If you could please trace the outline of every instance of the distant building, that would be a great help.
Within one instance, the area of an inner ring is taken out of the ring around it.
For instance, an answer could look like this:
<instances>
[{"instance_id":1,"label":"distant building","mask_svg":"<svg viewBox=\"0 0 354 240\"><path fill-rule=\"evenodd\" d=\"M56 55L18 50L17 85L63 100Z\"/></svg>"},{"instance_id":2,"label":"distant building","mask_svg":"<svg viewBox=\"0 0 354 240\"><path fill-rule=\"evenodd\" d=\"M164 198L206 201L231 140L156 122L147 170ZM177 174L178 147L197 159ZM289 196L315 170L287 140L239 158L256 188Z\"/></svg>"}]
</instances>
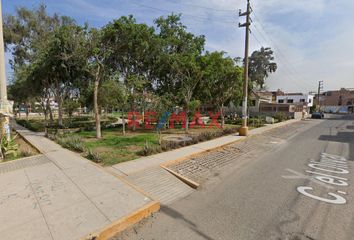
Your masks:
<instances>
[{"instance_id":1,"label":"distant building","mask_svg":"<svg viewBox=\"0 0 354 240\"><path fill-rule=\"evenodd\" d=\"M295 93L285 93L282 95L277 95L276 98L276 103L279 104L303 104L307 106L307 108L309 108L313 107L314 103L314 98L315 96L311 94Z\"/></svg>"},{"instance_id":2,"label":"distant building","mask_svg":"<svg viewBox=\"0 0 354 240\"><path fill-rule=\"evenodd\" d=\"M317 95L316 98L315 102L320 104L322 110L326 112L341 113L353 112L354 100L354 89L351 89L343 88L339 90L329 91L327 91L321 94L319 99Z\"/></svg>"},{"instance_id":3,"label":"distant building","mask_svg":"<svg viewBox=\"0 0 354 240\"><path fill-rule=\"evenodd\" d=\"M299 118L303 117L303 112L305 115L309 113L310 109L313 105L314 101L314 95L310 94L294 93L286 93L280 90L275 91L252 91L250 95L250 105L248 109L250 115L257 115L261 114L269 116L273 116L279 112L283 113L289 117L295 118ZM241 112L241 107L237 107L237 113Z\"/></svg>"}]
</instances>

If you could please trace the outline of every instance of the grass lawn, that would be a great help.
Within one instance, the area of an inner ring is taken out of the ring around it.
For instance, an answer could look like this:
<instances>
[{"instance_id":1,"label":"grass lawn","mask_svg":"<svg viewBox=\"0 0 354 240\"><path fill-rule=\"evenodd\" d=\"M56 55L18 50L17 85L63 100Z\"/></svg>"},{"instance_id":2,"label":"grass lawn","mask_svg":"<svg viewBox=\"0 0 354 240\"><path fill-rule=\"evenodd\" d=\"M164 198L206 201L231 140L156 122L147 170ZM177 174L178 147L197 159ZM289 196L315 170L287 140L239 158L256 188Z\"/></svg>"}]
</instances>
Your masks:
<instances>
[{"instance_id":1,"label":"grass lawn","mask_svg":"<svg viewBox=\"0 0 354 240\"><path fill-rule=\"evenodd\" d=\"M122 133L122 128L115 128L111 129L106 129L102 131L103 137L100 141L95 138L95 131L84 131L70 134L70 135L81 137L87 149L88 148L99 154L103 165L111 165L140 158L139 151L142 151L147 143L152 148L161 146L158 143L159 138L157 134L154 130L149 130L139 129L134 132L129 130L127 131L125 137ZM209 132L217 132L222 130L215 128L191 128L188 135L196 136L202 133ZM171 135L185 135L184 129L171 129L163 131L162 135L163 137ZM226 125L225 128L235 128L235 125Z\"/></svg>"},{"instance_id":2,"label":"grass lawn","mask_svg":"<svg viewBox=\"0 0 354 240\"><path fill-rule=\"evenodd\" d=\"M104 165L111 165L135 159L141 157L138 153L140 151L144 148L146 141L150 145L154 146L158 146L158 137L156 133L139 131L135 132L127 132L125 136L123 136L121 129L116 128L112 129L103 130L103 137L100 141L95 138L95 131L85 131L73 134L79 136L83 139L85 146L90 149L99 154Z\"/></svg>"},{"instance_id":3,"label":"grass lawn","mask_svg":"<svg viewBox=\"0 0 354 240\"><path fill-rule=\"evenodd\" d=\"M211 128L207 126L204 128L197 126L190 128L187 135L190 140L179 140L186 136L185 130L180 126L176 125L174 129L167 129L162 132L162 139L165 139L160 146L159 141L159 137L155 130L149 130L141 128L134 132L128 129L124 136L121 127L109 128L103 128L102 132L103 138L99 140L95 139L95 130L84 130L86 125L90 125L89 129L93 129L94 124L94 120L87 117L78 117L72 120L71 129L81 128L81 131L72 133L66 133L63 135L52 132L50 138L67 148L80 153L87 158L104 165L112 165L123 162L132 160L164 151L168 151L188 145L194 144L237 132L237 129L240 127L237 122L230 124L226 124L224 130L215 127ZM43 120L37 119L32 119L28 121L24 120L17 121L22 125L31 129L40 130L44 127ZM172 137L167 140L168 136Z\"/></svg>"}]
</instances>

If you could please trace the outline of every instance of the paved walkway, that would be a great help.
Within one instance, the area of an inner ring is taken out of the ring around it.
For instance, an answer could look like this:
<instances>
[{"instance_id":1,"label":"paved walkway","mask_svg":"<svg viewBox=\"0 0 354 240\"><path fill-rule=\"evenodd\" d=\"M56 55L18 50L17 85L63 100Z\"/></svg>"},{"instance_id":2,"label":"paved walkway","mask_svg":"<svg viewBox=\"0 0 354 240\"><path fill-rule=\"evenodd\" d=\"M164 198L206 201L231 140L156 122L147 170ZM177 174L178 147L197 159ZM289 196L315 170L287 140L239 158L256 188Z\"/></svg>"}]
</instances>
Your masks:
<instances>
[{"instance_id":1,"label":"paved walkway","mask_svg":"<svg viewBox=\"0 0 354 240\"><path fill-rule=\"evenodd\" d=\"M158 204L139 190L121 179L114 176L104 169L92 163L78 155L61 147L40 134L37 134L15 125L18 132L33 145L40 150L43 154L31 158L0 164L0 239L19 240L76 240L100 231L108 226L112 226L119 220L141 210L154 209L158 208Z\"/></svg>"},{"instance_id":2,"label":"paved walkway","mask_svg":"<svg viewBox=\"0 0 354 240\"><path fill-rule=\"evenodd\" d=\"M152 167L136 173L129 175L126 179L150 194L153 198L157 200L164 205L168 205L176 201L186 197L195 191L195 190L190 187L168 172L164 169L159 167Z\"/></svg>"}]
</instances>

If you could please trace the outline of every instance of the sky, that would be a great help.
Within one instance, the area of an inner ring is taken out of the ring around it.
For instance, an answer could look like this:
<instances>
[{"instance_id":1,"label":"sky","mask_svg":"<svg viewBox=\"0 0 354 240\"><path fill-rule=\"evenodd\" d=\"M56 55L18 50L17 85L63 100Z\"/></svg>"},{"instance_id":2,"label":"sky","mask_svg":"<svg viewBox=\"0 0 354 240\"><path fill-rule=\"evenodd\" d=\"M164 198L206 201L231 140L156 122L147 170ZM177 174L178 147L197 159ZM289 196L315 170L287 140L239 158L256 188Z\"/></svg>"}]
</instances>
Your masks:
<instances>
[{"instance_id":1,"label":"sky","mask_svg":"<svg viewBox=\"0 0 354 240\"><path fill-rule=\"evenodd\" d=\"M266 80L267 90L274 90L281 89L288 92L302 92L317 91L318 81L324 81L324 90L333 90L341 88L354 88L354 26L354 0L298 0L294 1L284 0L251 0L253 12L251 17L253 21L251 27L251 52L263 46L273 48L277 65L279 69ZM36 7L41 3L45 4L49 13L56 13L73 17L80 24L87 23L91 26L100 27L121 16L131 14L135 16L138 22L142 22L152 25L154 20L160 16L165 16L171 13L183 13L182 21L187 26L189 31L197 35L206 35L206 51L224 51L232 57L244 57L244 42L245 30L237 27L239 22L244 23L244 18L237 17L239 9L246 10L246 0L99 0L2 0L3 14L14 14L16 7L23 6L31 8ZM7 75L11 76L11 68L7 64ZM10 59L11 55L6 52L6 58Z\"/></svg>"}]
</instances>

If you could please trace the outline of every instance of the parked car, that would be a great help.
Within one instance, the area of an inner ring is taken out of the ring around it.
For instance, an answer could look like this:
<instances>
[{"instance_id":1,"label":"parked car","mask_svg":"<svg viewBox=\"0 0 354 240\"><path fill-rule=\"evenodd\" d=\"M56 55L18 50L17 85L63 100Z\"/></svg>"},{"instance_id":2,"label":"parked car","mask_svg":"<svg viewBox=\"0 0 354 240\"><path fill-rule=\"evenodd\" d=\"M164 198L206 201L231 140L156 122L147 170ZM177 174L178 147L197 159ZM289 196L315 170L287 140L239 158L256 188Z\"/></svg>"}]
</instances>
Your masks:
<instances>
[{"instance_id":1,"label":"parked car","mask_svg":"<svg viewBox=\"0 0 354 240\"><path fill-rule=\"evenodd\" d=\"M314 112L313 114L312 112L311 118L314 119L320 119L324 118L324 114L320 112Z\"/></svg>"}]
</instances>

